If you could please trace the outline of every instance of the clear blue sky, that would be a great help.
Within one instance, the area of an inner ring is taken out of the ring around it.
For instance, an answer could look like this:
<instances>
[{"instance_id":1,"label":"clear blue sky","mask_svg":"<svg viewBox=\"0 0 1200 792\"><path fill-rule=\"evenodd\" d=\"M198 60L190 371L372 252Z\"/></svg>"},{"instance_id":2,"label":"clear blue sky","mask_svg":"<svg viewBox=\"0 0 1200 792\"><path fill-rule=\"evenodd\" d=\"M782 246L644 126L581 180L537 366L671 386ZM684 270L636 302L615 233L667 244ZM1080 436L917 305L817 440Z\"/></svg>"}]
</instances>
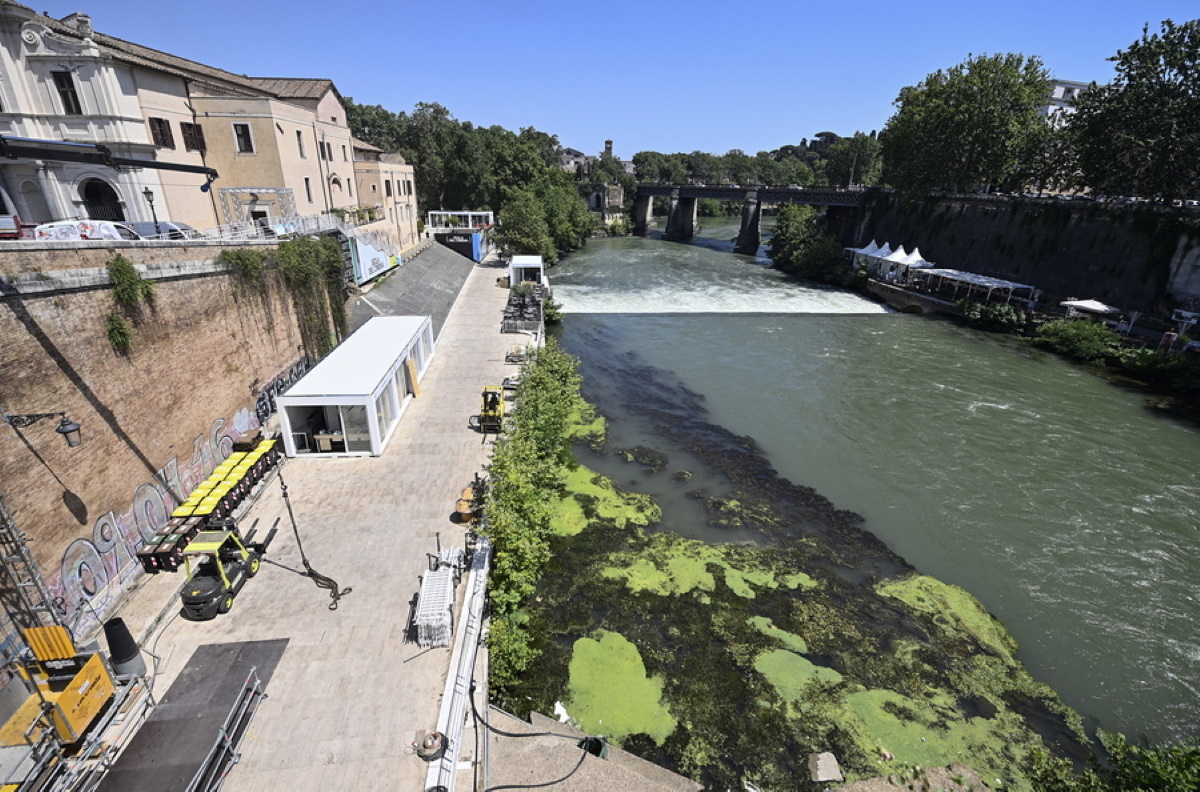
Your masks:
<instances>
[{"instance_id":1,"label":"clear blue sky","mask_svg":"<svg viewBox=\"0 0 1200 792\"><path fill-rule=\"evenodd\" d=\"M1014 52L1040 56L1054 78L1104 83L1114 74L1107 59L1139 38L1145 22L1155 31L1164 18L1180 22L1200 17L1198 0L865 0L836 2L805 0L613 0L591 3L538 0L377 0L291 0L209 0L200 4L158 0L22 0L57 19L76 11L89 14L100 32L249 76L330 78L345 97L406 112L419 102L439 102L461 121L516 130L527 125L558 136L562 144L594 155L612 138L616 155L627 159L640 150L723 153L736 147L754 155L828 130L843 135L883 128L899 90L976 53Z\"/></svg>"}]
</instances>

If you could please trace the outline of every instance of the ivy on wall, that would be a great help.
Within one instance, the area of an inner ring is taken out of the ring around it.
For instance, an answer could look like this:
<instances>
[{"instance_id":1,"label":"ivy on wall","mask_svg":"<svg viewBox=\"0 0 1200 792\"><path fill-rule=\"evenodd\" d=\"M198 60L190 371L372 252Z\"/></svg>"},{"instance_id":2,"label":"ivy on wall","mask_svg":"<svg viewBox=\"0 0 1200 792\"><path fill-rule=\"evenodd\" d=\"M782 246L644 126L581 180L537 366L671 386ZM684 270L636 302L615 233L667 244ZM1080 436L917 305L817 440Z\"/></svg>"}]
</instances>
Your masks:
<instances>
[{"instance_id":1,"label":"ivy on wall","mask_svg":"<svg viewBox=\"0 0 1200 792\"><path fill-rule=\"evenodd\" d=\"M132 326L140 324L143 318L143 304L154 310L155 283L143 279L133 263L120 254L115 254L107 263L106 268L111 281L116 309L106 316L106 336L115 353L126 356L132 350Z\"/></svg>"},{"instance_id":2,"label":"ivy on wall","mask_svg":"<svg viewBox=\"0 0 1200 792\"><path fill-rule=\"evenodd\" d=\"M305 352L314 359L319 359L329 352L349 331L345 305L344 263L341 250L332 236L299 237L281 242L273 253L248 248L225 250L217 258L234 276L240 288L254 290L265 299L268 288L268 278L276 272L291 295Z\"/></svg>"}]
</instances>

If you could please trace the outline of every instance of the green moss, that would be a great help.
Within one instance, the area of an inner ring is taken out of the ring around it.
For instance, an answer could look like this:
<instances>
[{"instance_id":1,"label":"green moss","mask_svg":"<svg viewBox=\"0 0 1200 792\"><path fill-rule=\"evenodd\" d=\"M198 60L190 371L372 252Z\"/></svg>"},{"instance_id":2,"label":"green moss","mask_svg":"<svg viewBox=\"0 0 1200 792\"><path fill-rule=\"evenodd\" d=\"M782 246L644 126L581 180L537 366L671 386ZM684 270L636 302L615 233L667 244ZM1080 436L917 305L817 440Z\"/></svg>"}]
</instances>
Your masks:
<instances>
[{"instance_id":1,"label":"green moss","mask_svg":"<svg viewBox=\"0 0 1200 792\"><path fill-rule=\"evenodd\" d=\"M623 636L614 632L601 632L598 640L583 638L576 641L569 666L570 713L575 722L586 731L616 738L642 733L646 734L660 744L674 731L677 722L662 702L663 679L649 677L637 648Z\"/></svg>"},{"instance_id":2,"label":"green moss","mask_svg":"<svg viewBox=\"0 0 1200 792\"><path fill-rule=\"evenodd\" d=\"M594 443L602 443L606 437L607 429L605 418L591 410L591 415L584 415L585 410L576 409L572 414L570 420L571 425L570 436L574 438L585 440Z\"/></svg>"},{"instance_id":3,"label":"green moss","mask_svg":"<svg viewBox=\"0 0 1200 792\"><path fill-rule=\"evenodd\" d=\"M796 702L804 701L804 692L809 684L816 681L836 684L842 681L842 675L833 669L817 665L801 655L784 649L775 649L762 654L754 661L754 668L763 675L783 698Z\"/></svg>"},{"instance_id":4,"label":"green moss","mask_svg":"<svg viewBox=\"0 0 1200 792\"><path fill-rule=\"evenodd\" d=\"M711 592L715 587L715 579L704 560L695 556L675 556L664 559L661 563L647 558L636 559L629 566L621 568L607 567L600 572L606 578L624 578L627 587L634 592L649 591L663 596L678 595L697 590Z\"/></svg>"},{"instance_id":5,"label":"green moss","mask_svg":"<svg viewBox=\"0 0 1200 792\"><path fill-rule=\"evenodd\" d=\"M929 617L943 629L971 636L979 645L1014 663L1013 655L1017 649L1017 642L997 619L991 615L975 597L962 588L941 582L929 576L914 574L904 578L883 583L876 588L879 594L900 600L916 613Z\"/></svg>"},{"instance_id":6,"label":"green moss","mask_svg":"<svg viewBox=\"0 0 1200 792\"><path fill-rule=\"evenodd\" d=\"M661 519L661 510L651 497L643 494L618 492L611 480L594 472L585 466L579 465L566 473L563 482L565 493L552 507L552 527L555 534L562 536L573 536L582 531L591 520L599 519L611 522L621 529L631 525L646 526Z\"/></svg>"},{"instance_id":7,"label":"green moss","mask_svg":"<svg viewBox=\"0 0 1200 792\"><path fill-rule=\"evenodd\" d=\"M783 630L775 626L772 619L762 616L755 616L748 619L751 624L764 634L776 639L783 643L786 648L797 653L804 654L808 652L807 642L800 636Z\"/></svg>"},{"instance_id":8,"label":"green moss","mask_svg":"<svg viewBox=\"0 0 1200 792\"><path fill-rule=\"evenodd\" d=\"M710 567L716 566L727 586L739 597L752 600L759 590L816 586L816 581L802 573L777 574L767 562L770 557L748 548L731 545L712 545L666 533L652 535L641 554L617 554L612 557L615 564L600 571L605 578L623 578L630 589L636 592L647 591L664 596L685 594L693 591L714 592L716 579Z\"/></svg>"},{"instance_id":9,"label":"green moss","mask_svg":"<svg viewBox=\"0 0 1200 792\"><path fill-rule=\"evenodd\" d=\"M711 524L724 526L739 527L750 525L771 526L780 526L784 522L781 515L768 504L758 503L745 503L733 498L723 498L715 497L707 499L706 506L714 516L709 519Z\"/></svg>"},{"instance_id":10,"label":"green moss","mask_svg":"<svg viewBox=\"0 0 1200 792\"><path fill-rule=\"evenodd\" d=\"M954 699L939 691L932 691L928 699L920 701L886 690L862 690L845 696L846 726L854 732L863 750L871 754L886 750L895 757L886 769L895 769L908 765L933 766L961 762L969 764L985 779L1004 789L1028 789L1028 783L1021 775L1009 772L1021 757L1014 753L1013 746L1025 744L1028 740L1020 717L1010 711L1002 711L992 718L964 718L955 705ZM997 785L994 780L1004 779Z\"/></svg>"}]
</instances>

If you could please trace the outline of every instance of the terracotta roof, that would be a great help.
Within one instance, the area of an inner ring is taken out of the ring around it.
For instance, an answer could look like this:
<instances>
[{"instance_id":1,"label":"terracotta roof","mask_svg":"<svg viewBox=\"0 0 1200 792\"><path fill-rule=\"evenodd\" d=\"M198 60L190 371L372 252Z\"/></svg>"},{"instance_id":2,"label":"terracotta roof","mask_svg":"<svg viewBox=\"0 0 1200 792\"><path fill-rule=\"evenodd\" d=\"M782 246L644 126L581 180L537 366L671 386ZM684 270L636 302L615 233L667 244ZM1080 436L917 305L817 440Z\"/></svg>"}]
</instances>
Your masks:
<instances>
[{"instance_id":1,"label":"terracotta roof","mask_svg":"<svg viewBox=\"0 0 1200 792\"><path fill-rule=\"evenodd\" d=\"M94 31L91 37L100 50L118 60L184 78L219 92L234 95L291 99L308 98L319 99L328 90L332 90L342 99L329 79L251 78ZM35 19L59 36L82 41L84 36L74 27L54 18L34 12ZM32 11L28 7L10 0L0 0L0 4Z\"/></svg>"},{"instance_id":2,"label":"terracotta roof","mask_svg":"<svg viewBox=\"0 0 1200 792\"><path fill-rule=\"evenodd\" d=\"M352 138L352 144L355 149L378 152L383 152L383 150L357 138Z\"/></svg>"},{"instance_id":3,"label":"terracotta roof","mask_svg":"<svg viewBox=\"0 0 1200 792\"><path fill-rule=\"evenodd\" d=\"M249 78L197 62L103 34L97 32L91 37L101 48L109 51L115 58L151 69L163 71L217 88L243 95L256 96L273 96L274 94ZM68 33L75 32L63 26Z\"/></svg>"},{"instance_id":4,"label":"terracotta roof","mask_svg":"<svg viewBox=\"0 0 1200 792\"><path fill-rule=\"evenodd\" d=\"M326 92L332 90L336 93L336 89L331 80L318 78L263 78L247 78L254 84L282 98L311 99L321 99Z\"/></svg>"}]
</instances>

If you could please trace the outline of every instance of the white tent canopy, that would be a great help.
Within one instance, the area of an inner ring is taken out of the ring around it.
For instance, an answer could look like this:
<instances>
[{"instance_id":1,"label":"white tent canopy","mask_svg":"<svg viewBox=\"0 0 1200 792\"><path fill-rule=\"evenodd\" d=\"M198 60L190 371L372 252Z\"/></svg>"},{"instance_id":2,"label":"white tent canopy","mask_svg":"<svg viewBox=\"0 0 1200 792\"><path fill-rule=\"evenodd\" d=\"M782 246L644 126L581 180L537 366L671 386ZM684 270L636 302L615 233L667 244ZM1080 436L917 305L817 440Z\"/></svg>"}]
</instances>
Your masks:
<instances>
[{"instance_id":1,"label":"white tent canopy","mask_svg":"<svg viewBox=\"0 0 1200 792\"><path fill-rule=\"evenodd\" d=\"M351 455L380 455L397 426L401 414L419 391L419 380L429 366L434 353L434 341L430 316L376 316L367 321L276 400L286 455L290 457L313 453L335 453Z\"/></svg>"},{"instance_id":2,"label":"white tent canopy","mask_svg":"<svg viewBox=\"0 0 1200 792\"><path fill-rule=\"evenodd\" d=\"M993 293L998 290L1006 293L1006 301L1011 300L1015 292L1025 290L1030 297L1035 290L1034 286L1009 281L979 274L950 269L932 268L922 268L914 271L913 276L928 287L947 288L947 281L953 289L953 299L957 299L961 287L966 287L965 297L969 299L977 289L986 292L985 300L990 300Z\"/></svg>"},{"instance_id":3,"label":"white tent canopy","mask_svg":"<svg viewBox=\"0 0 1200 792\"><path fill-rule=\"evenodd\" d=\"M1103 314L1121 314L1121 309L1103 303L1096 300L1089 299L1087 300L1071 300L1059 302L1061 306L1066 307L1069 311L1073 309L1090 313Z\"/></svg>"}]
</instances>

